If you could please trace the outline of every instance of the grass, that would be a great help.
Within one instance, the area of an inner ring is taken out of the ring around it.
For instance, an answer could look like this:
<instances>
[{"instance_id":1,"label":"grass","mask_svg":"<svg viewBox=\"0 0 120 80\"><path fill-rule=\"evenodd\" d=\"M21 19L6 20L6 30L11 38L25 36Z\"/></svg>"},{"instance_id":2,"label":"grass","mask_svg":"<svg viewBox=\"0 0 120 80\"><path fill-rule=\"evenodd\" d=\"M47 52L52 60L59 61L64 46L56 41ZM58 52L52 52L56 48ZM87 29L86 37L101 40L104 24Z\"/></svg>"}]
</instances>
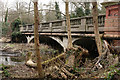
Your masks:
<instances>
[{"instance_id":1,"label":"grass","mask_svg":"<svg viewBox=\"0 0 120 80\"><path fill-rule=\"evenodd\" d=\"M1 64L0 66L2 66L3 73L5 77L9 77L10 75L8 71L9 70L7 70L5 65Z\"/></svg>"},{"instance_id":2,"label":"grass","mask_svg":"<svg viewBox=\"0 0 120 80\"><path fill-rule=\"evenodd\" d=\"M116 74L120 75L120 70L118 69L120 66L120 61L118 64L112 65L108 68L111 70L107 73L109 74L105 74L107 75L107 79L105 80L111 80L113 78L114 74Z\"/></svg>"}]
</instances>

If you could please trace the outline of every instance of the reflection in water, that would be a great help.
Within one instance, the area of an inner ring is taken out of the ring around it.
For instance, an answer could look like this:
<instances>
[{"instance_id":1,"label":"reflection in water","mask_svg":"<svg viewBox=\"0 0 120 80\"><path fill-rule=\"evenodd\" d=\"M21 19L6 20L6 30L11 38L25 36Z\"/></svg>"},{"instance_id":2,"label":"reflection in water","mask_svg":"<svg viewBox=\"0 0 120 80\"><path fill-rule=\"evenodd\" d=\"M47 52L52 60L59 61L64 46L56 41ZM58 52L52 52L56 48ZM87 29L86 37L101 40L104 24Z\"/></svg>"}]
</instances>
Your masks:
<instances>
[{"instance_id":1,"label":"reflection in water","mask_svg":"<svg viewBox=\"0 0 120 80\"><path fill-rule=\"evenodd\" d=\"M12 61L10 56L8 55L4 56L4 55L0 50L0 64L8 65L12 65L23 64L23 62Z\"/></svg>"}]
</instances>

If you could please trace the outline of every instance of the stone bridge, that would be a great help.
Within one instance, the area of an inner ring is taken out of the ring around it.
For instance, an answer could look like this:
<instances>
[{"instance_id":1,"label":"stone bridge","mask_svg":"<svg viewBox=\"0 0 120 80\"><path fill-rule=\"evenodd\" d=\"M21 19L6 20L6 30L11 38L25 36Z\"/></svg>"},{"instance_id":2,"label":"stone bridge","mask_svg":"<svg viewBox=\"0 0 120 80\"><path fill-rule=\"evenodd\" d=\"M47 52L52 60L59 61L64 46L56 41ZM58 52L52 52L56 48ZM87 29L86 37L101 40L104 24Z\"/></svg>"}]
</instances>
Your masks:
<instances>
[{"instance_id":1,"label":"stone bridge","mask_svg":"<svg viewBox=\"0 0 120 80\"><path fill-rule=\"evenodd\" d=\"M93 44L94 39L95 35L94 34L93 17L91 16L84 16L86 17L73 18L70 20L71 24L71 28L72 42L73 44L80 40L81 38L81 41L79 43L81 42L82 43L80 44L85 43L84 45L89 46L92 46ZM58 21L53 21L40 23L38 27L39 27L39 28L38 32L39 30L40 39L45 37L44 41L45 40L46 40L48 36L51 40L53 40L59 44L55 45L56 46L60 45L63 49L65 51L67 47L68 41L67 35L67 31L66 20L56 20ZM104 27L106 15L102 14L98 16L98 20L99 30L101 37L105 39L112 38L112 40L115 39L120 39L120 36L116 35L114 35L110 36L104 33L111 32L115 32L115 31L114 27ZM34 24L30 24L32 25L26 25L22 26L21 24L20 28L20 32L25 35L27 39L27 43L30 43L34 38ZM92 42L92 44L90 45L89 44ZM86 42L87 41L89 42Z\"/></svg>"},{"instance_id":2,"label":"stone bridge","mask_svg":"<svg viewBox=\"0 0 120 80\"><path fill-rule=\"evenodd\" d=\"M63 47L64 51L67 47L68 40L67 37L67 31L66 20L59 20L55 21L40 23L39 26L39 31L38 29L40 36L46 36L54 40L60 44ZM71 24L72 41L74 43L75 41L80 39L80 37L94 37L93 24L93 17L91 16L84 16L86 17L73 18L70 20ZM31 25L27 25L23 26L21 24L20 31L21 32L23 33L21 34L25 34L27 39L27 43L28 43L32 42L30 41L34 39L34 26L32 23ZM99 30L102 35L104 32L105 15L103 14L104 15L100 15L98 16Z\"/></svg>"}]
</instances>

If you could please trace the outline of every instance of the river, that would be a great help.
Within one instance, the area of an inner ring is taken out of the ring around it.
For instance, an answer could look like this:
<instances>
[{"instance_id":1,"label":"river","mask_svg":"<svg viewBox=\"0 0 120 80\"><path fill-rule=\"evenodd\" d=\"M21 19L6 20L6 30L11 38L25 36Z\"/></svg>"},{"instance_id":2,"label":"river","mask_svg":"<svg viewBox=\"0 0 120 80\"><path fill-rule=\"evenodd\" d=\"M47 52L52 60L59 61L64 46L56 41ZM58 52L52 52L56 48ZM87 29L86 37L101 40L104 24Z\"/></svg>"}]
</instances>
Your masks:
<instances>
[{"instance_id":1,"label":"river","mask_svg":"<svg viewBox=\"0 0 120 80\"><path fill-rule=\"evenodd\" d=\"M12 65L23 64L24 62L25 61L19 62L16 60L17 61L11 59L18 56L14 53L10 54L12 53L8 54L10 53L0 51L0 64L8 65Z\"/></svg>"}]
</instances>

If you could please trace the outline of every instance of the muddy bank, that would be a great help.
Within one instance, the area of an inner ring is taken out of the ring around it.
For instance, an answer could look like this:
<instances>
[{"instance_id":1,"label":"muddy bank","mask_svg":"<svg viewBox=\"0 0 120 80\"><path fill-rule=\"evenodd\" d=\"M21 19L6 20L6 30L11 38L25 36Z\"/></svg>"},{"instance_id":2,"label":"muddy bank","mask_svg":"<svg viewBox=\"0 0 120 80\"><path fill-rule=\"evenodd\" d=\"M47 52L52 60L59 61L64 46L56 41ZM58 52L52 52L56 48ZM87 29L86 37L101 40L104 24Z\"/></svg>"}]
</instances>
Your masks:
<instances>
[{"instance_id":1,"label":"muddy bank","mask_svg":"<svg viewBox=\"0 0 120 80\"><path fill-rule=\"evenodd\" d=\"M9 37L0 37L0 43L9 42L11 41L11 38Z\"/></svg>"}]
</instances>

